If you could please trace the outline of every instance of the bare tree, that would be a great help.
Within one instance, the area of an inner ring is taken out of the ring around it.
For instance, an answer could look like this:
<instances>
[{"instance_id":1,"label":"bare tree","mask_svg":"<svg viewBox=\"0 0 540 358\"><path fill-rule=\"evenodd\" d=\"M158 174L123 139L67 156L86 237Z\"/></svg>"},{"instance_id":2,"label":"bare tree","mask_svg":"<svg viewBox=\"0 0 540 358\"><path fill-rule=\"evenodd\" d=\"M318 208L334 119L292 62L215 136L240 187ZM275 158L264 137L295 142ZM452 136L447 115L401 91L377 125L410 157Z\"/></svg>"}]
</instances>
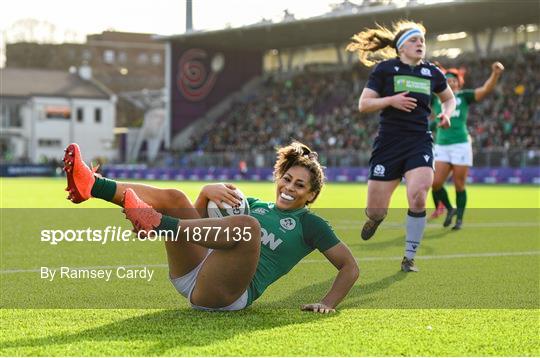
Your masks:
<instances>
[{"instance_id":1,"label":"bare tree","mask_svg":"<svg viewBox=\"0 0 540 358\"><path fill-rule=\"evenodd\" d=\"M10 43L15 42L26 42L49 43L55 42L56 38L56 26L53 24L46 21L29 18L18 20L5 30L5 41Z\"/></svg>"}]
</instances>

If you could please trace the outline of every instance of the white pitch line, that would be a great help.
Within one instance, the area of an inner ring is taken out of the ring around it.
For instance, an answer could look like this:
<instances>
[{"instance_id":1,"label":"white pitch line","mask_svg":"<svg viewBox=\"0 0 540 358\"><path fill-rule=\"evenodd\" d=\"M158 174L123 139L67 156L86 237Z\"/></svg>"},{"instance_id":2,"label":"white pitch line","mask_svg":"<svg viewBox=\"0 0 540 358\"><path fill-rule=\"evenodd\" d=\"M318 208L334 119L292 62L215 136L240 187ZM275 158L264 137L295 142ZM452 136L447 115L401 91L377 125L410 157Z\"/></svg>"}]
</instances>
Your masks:
<instances>
[{"instance_id":1,"label":"white pitch line","mask_svg":"<svg viewBox=\"0 0 540 358\"><path fill-rule=\"evenodd\" d=\"M479 229L503 228L507 228L511 229L521 227L531 227L535 228L540 229L540 223L529 223L525 222L519 223L506 223L468 223L464 224L464 228ZM332 225L334 228L342 230L354 230L362 228L363 223L357 223L359 224L346 225L336 224ZM390 222L381 224L380 228L392 229L401 228L405 228L405 223ZM427 224L426 227L432 229L443 228L442 224Z\"/></svg>"},{"instance_id":2,"label":"white pitch line","mask_svg":"<svg viewBox=\"0 0 540 358\"><path fill-rule=\"evenodd\" d=\"M439 255L416 256L417 259L428 260L437 260L469 258L494 257L528 256L540 255L540 251L526 251L524 252L506 252L484 253L457 254ZM90 267L70 268L79 270L116 269L119 267L132 268L150 267L157 268L165 268L169 266L166 264L148 264L146 265L129 265L107 266L94 266ZM403 257L393 256L380 256L376 257L354 257L358 262L375 261L390 261L401 260ZM0 274L27 273L40 272L40 269L9 269L5 270L1 270ZM328 261L324 259L308 259L300 261L301 264L320 263ZM59 267L53 269L60 269Z\"/></svg>"},{"instance_id":3,"label":"white pitch line","mask_svg":"<svg viewBox=\"0 0 540 358\"><path fill-rule=\"evenodd\" d=\"M533 227L540 228L540 222L494 222L492 223L465 223L463 228L504 228L527 227ZM359 228L363 225L364 221L358 220L360 221L339 221L335 222L332 226L341 229L352 229ZM384 222L381 224L381 228L398 228L405 227L405 222ZM442 228L442 223L429 223L425 226L428 228Z\"/></svg>"},{"instance_id":4,"label":"white pitch line","mask_svg":"<svg viewBox=\"0 0 540 358\"><path fill-rule=\"evenodd\" d=\"M420 255L416 256L416 259L427 260L439 260L468 258L495 257L527 256L531 256L540 255L540 251L527 251L523 252L507 252L481 253L459 254L437 255L426 255L424 256ZM354 257L358 262L373 261L391 261L400 260L404 257L400 256L391 257L387 256L382 257ZM328 260L318 259L314 259L310 260L304 260L300 263L318 263L325 262Z\"/></svg>"},{"instance_id":5,"label":"white pitch line","mask_svg":"<svg viewBox=\"0 0 540 358\"><path fill-rule=\"evenodd\" d=\"M484 225L498 224L501 225L518 225L522 224L531 225L540 225L540 221L485 221L475 222L477 221L467 220L467 224ZM344 219L334 218L330 219L326 218L328 221L341 224L350 224L363 223L366 219L365 215L356 219ZM393 221L387 220L383 221L383 224L400 224L405 222L405 217L403 221ZM442 225L442 220L437 219L433 220L428 219L428 222L436 224L439 223ZM540 215L538 217L540 220Z\"/></svg>"}]
</instances>

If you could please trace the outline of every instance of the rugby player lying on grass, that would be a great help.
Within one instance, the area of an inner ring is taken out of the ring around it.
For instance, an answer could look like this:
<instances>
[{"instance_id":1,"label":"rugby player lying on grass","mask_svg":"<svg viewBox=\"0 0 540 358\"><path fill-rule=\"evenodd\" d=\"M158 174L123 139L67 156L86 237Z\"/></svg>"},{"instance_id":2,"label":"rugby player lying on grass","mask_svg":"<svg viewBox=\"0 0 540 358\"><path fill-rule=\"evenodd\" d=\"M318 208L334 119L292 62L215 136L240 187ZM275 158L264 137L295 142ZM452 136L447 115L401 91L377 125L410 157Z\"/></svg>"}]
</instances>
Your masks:
<instances>
[{"instance_id":1,"label":"rugby player lying on grass","mask_svg":"<svg viewBox=\"0 0 540 358\"><path fill-rule=\"evenodd\" d=\"M240 204L231 184L213 184L204 186L194 205L183 192L175 189L161 189L142 184L122 183L97 176L82 160L79 147L74 143L67 147L64 160L68 184L69 199L76 204L93 197L103 199L124 207L126 216L133 224L136 231L144 233L153 230L171 230L178 235L179 241L165 240L170 279L178 292L187 298L194 309L230 311L244 309L260 297L268 286L290 271L299 261L316 248L338 269L338 273L328 293L317 303L303 305L302 310L324 313L333 312L349 291L358 277L359 271L357 264L348 247L338 239L333 230L327 222L309 210L307 206L315 201L324 183L324 173L315 153L301 143L295 142L278 150L274 171L276 186L276 203L263 202L257 199L248 199L251 215L228 216L223 218L205 218L208 200L233 206ZM206 240L193 241L193 228L220 227L219 233ZM231 232L242 232L242 240L233 240Z\"/></svg>"}]
</instances>

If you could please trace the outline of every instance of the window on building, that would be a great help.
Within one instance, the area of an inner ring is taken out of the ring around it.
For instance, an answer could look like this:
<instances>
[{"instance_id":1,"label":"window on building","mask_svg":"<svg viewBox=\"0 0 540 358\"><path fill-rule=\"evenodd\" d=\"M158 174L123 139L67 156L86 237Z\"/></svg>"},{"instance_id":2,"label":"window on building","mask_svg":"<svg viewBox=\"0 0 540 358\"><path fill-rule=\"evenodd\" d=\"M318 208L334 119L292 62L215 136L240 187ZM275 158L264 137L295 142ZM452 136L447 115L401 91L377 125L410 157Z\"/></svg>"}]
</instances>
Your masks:
<instances>
[{"instance_id":1,"label":"window on building","mask_svg":"<svg viewBox=\"0 0 540 358\"><path fill-rule=\"evenodd\" d=\"M71 117L71 111L70 107L66 106L46 106L45 109L45 118L48 119L58 119L69 120Z\"/></svg>"},{"instance_id":2,"label":"window on building","mask_svg":"<svg viewBox=\"0 0 540 358\"><path fill-rule=\"evenodd\" d=\"M127 56L126 52L122 51L118 53L118 62L122 64L125 64L127 61Z\"/></svg>"},{"instance_id":3,"label":"window on building","mask_svg":"<svg viewBox=\"0 0 540 358\"><path fill-rule=\"evenodd\" d=\"M108 64L111 64L115 62L115 52L112 50L105 50L103 53L103 61Z\"/></svg>"},{"instance_id":4,"label":"window on building","mask_svg":"<svg viewBox=\"0 0 540 358\"><path fill-rule=\"evenodd\" d=\"M161 63L162 57L161 59L161 54L159 53L154 53L152 56L152 63L155 65L160 65Z\"/></svg>"},{"instance_id":5,"label":"window on building","mask_svg":"<svg viewBox=\"0 0 540 358\"><path fill-rule=\"evenodd\" d=\"M22 127L22 117L21 112L22 106L19 104L1 103L0 116L1 128L18 128Z\"/></svg>"},{"instance_id":6,"label":"window on building","mask_svg":"<svg viewBox=\"0 0 540 358\"><path fill-rule=\"evenodd\" d=\"M90 50L88 49L84 49L86 50L83 50L82 54L82 58L83 60L87 60L87 61L91 60L92 56L92 54Z\"/></svg>"},{"instance_id":7,"label":"window on building","mask_svg":"<svg viewBox=\"0 0 540 358\"><path fill-rule=\"evenodd\" d=\"M3 103L1 103L0 108L0 118L1 128L5 128L9 127L9 121L8 106Z\"/></svg>"},{"instance_id":8,"label":"window on building","mask_svg":"<svg viewBox=\"0 0 540 358\"><path fill-rule=\"evenodd\" d=\"M84 118L84 113L83 108L77 108L76 113L77 122L83 122Z\"/></svg>"},{"instance_id":9,"label":"window on building","mask_svg":"<svg viewBox=\"0 0 540 358\"><path fill-rule=\"evenodd\" d=\"M61 147L61 141L62 140L58 139L40 138L38 141L38 145L41 147Z\"/></svg>"},{"instance_id":10,"label":"window on building","mask_svg":"<svg viewBox=\"0 0 540 358\"><path fill-rule=\"evenodd\" d=\"M95 108L94 117L96 123L101 123L102 119L102 112L101 108Z\"/></svg>"},{"instance_id":11,"label":"window on building","mask_svg":"<svg viewBox=\"0 0 540 358\"><path fill-rule=\"evenodd\" d=\"M142 65L147 64L149 59L148 56L148 54L143 52L138 55L137 62Z\"/></svg>"}]
</instances>

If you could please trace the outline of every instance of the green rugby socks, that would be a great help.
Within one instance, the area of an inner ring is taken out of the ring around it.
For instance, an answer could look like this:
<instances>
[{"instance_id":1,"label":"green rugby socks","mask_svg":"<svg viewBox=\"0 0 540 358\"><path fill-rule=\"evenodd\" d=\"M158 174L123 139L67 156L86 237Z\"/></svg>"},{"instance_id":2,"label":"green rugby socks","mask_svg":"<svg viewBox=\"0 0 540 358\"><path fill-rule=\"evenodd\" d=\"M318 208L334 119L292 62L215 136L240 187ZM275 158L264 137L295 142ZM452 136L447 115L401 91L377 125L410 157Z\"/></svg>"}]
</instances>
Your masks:
<instances>
[{"instance_id":1,"label":"green rugby socks","mask_svg":"<svg viewBox=\"0 0 540 358\"><path fill-rule=\"evenodd\" d=\"M98 198L111 202L114 197L116 190L117 186L115 181L103 177L95 176L95 181L92 187L91 192L92 197Z\"/></svg>"},{"instance_id":2,"label":"green rugby socks","mask_svg":"<svg viewBox=\"0 0 540 358\"><path fill-rule=\"evenodd\" d=\"M157 231L171 231L175 233L178 231L179 224L180 220L167 215L162 215L162 217L160 223L155 229Z\"/></svg>"},{"instance_id":3,"label":"green rugby socks","mask_svg":"<svg viewBox=\"0 0 540 358\"><path fill-rule=\"evenodd\" d=\"M466 190L462 191L456 191L456 196L457 214L457 218L458 220L462 220L465 210L467 199Z\"/></svg>"},{"instance_id":4,"label":"green rugby socks","mask_svg":"<svg viewBox=\"0 0 540 358\"><path fill-rule=\"evenodd\" d=\"M433 190L432 191L432 195L434 199L435 202L441 201L448 210L452 209L452 206L449 200L447 190L443 187L437 191Z\"/></svg>"}]
</instances>

